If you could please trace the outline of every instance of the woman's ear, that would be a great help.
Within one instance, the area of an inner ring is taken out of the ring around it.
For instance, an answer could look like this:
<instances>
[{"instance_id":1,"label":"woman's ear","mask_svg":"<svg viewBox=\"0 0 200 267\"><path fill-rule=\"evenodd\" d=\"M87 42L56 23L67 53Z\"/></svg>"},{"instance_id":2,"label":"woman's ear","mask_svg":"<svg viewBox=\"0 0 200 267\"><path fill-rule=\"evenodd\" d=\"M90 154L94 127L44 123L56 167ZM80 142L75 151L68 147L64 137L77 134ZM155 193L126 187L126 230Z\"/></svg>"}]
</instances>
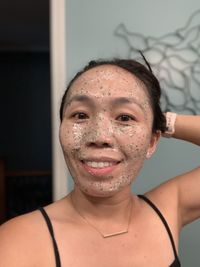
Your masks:
<instances>
[{"instance_id":1,"label":"woman's ear","mask_svg":"<svg viewBox=\"0 0 200 267\"><path fill-rule=\"evenodd\" d=\"M146 154L146 159L152 158L151 157L154 153L156 151L157 145L161 136L161 131L159 130L155 131L157 132L152 133L152 134L150 142L149 147Z\"/></svg>"}]
</instances>

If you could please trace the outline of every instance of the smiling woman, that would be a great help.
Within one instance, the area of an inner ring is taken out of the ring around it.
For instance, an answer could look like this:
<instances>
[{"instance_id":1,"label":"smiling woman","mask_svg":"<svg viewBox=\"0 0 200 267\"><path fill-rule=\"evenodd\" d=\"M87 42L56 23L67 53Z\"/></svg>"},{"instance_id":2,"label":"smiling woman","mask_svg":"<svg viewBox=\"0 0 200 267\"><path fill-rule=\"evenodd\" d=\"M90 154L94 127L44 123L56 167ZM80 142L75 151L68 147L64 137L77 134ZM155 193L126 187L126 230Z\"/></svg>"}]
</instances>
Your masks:
<instances>
[{"instance_id":1,"label":"smiling woman","mask_svg":"<svg viewBox=\"0 0 200 267\"><path fill-rule=\"evenodd\" d=\"M74 180L74 188L66 197L44 208L9 221L0 228L0 256L3 261L3 266L66 266L127 267L134 266L147 267L164 266L177 267L181 265L178 256L179 233L182 227L200 217L200 168L173 178L141 196L134 195L131 191L131 186L141 169L145 160L150 158L155 151L161 135L181 139L200 145L200 116L174 115L170 113L163 114L160 108L159 101L161 92L159 84L152 72L142 65L132 60L120 60L92 62L76 75L69 85L63 97L60 112L61 123L59 137L66 163ZM50 235L52 239L52 245L49 239Z\"/></svg>"}]
</instances>

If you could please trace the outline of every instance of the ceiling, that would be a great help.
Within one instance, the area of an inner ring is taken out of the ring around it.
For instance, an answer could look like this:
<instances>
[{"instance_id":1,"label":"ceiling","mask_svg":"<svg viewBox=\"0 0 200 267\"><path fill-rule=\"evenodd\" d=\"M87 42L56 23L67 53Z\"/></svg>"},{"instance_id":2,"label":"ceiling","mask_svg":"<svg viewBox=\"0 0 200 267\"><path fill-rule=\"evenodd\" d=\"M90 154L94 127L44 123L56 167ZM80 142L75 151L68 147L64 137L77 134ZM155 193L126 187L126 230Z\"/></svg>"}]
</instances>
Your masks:
<instances>
[{"instance_id":1,"label":"ceiling","mask_svg":"<svg viewBox=\"0 0 200 267\"><path fill-rule=\"evenodd\" d=\"M0 50L28 50L49 50L49 0L5 0L0 2Z\"/></svg>"}]
</instances>

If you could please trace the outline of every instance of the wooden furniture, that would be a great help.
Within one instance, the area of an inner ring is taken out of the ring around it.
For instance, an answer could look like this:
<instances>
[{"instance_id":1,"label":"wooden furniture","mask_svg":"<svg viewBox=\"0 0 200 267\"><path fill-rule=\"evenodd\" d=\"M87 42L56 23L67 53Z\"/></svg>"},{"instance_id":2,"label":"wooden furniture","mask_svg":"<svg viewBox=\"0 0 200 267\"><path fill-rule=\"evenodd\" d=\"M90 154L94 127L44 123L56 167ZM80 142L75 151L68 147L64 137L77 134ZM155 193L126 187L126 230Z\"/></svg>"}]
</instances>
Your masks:
<instances>
[{"instance_id":1,"label":"wooden furniture","mask_svg":"<svg viewBox=\"0 0 200 267\"><path fill-rule=\"evenodd\" d=\"M52 199L52 182L51 171L40 171L36 170L30 171L7 171L3 160L0 160L0 224L11 218L25 213L31 211L35 209L39 206L43 206L51 203Z\"/></svg>"}]
</instances>

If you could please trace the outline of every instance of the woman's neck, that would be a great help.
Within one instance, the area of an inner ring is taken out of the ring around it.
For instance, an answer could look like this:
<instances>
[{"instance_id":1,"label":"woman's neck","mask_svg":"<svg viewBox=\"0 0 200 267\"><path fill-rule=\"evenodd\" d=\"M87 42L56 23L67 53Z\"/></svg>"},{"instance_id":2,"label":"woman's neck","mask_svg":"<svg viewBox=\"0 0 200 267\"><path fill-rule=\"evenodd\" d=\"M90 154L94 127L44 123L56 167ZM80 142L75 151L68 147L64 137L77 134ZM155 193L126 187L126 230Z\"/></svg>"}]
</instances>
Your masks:
<instances>
[{"instance_id":1,"label":"woman's neck","mask_svg":"<svg viewBox=\"0 0 200 267\"><path fill-rule=\"evenodd\" d=\"M75 211L86 223L94 228L103 235L107 232L108 235L110 232L112 237L113 233L123 232L127 232L128 230L132 215L132 212L134 204L134 198L131 193L131 190L127 190L123 192L117 193L116 195L107 197L96 197L87 195L78 189L76 188L70 193L71 203Z\"/></svg>"}]
</instances>

